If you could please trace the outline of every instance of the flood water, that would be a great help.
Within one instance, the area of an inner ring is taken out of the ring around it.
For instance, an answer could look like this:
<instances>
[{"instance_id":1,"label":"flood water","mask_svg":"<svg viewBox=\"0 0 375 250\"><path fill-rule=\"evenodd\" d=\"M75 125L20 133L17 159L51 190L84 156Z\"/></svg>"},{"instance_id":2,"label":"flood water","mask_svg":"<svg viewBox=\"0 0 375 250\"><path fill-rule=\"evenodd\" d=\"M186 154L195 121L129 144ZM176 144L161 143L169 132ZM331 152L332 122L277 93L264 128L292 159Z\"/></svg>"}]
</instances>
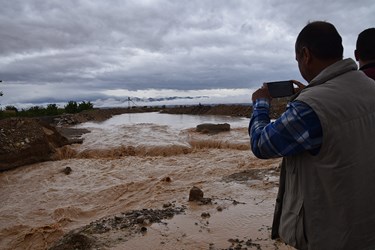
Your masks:
<instances>
[{"instance_id":1,"label":"flood water","mask_svg":"<svg viewBox=\"0 0 375 250\"><path fill-rule=\"evenodd\" d=\"M250 240L263 249L290 249L269 239L270 229L277 187L277 175L274 170L279 165L279 160L259 160L254 157L249 148L249 138L247 133L248 119L213 116L174 115L153 113L119 115L101 123L85 123L76 127L88 129L92 132L83 135L84 143L68 146L60 151L56 161L35 164L0 173L0 249L47 249L65 233L101 218L132 210L145 208L162 209L164 204L171 203L187 207L185 215L176 215L162 223L155 223L150 225L146 234L132 236L124 240L110 240L105 249L227 249L233 245L233 240L246 241ZM232 131L215 134L203 134L195 132L195 126L202 123L229 123ZM212 198L213 203L208 205L199 205L188 201L189 190L194 186L199 187L204 193L204 197ZM241 174L253 169L270 169L269 173L255 178L248 178ZM63 174L62 169L69 167L73 170L69 175ZM210 213L210 218L202 218L202 212ZM122 238L114 234L110 237Z\"/></svg>"}]
</instances>

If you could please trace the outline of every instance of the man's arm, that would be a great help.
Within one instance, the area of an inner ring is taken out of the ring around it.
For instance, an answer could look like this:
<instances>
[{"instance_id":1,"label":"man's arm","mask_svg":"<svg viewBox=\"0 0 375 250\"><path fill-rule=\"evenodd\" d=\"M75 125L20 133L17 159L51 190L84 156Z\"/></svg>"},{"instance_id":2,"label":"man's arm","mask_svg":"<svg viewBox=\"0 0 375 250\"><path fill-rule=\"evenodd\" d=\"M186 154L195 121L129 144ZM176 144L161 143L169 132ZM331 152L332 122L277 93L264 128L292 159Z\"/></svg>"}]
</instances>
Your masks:
<instances>
[{"instance_id":1,"label":"man's arm","mask_svg":"<svg viewBox=\"0 0 375 250\"><path fill-rule=\"evenodd\" d=\"M254 154L256 157L264 159L273 158L292 155L307 151L314 155L318 153L322 142L322 130L319 118L313 110L305 103L297 101L292 102L288 104L286 112L282 114L282 116L273 122L270 122L269 113L269 98L257 98L253 104L253 112L249 126L249 133L251 141L251 147Z\"/></svg>"}]
</instances>

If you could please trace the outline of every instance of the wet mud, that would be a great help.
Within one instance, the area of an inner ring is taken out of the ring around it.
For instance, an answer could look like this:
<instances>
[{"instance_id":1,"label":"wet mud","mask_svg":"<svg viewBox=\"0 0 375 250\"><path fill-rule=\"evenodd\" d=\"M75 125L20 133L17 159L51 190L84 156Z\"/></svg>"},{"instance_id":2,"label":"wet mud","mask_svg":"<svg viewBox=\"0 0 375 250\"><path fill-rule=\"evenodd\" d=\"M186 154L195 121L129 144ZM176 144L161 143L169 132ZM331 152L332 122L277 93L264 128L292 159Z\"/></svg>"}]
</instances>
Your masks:
<instances>
[{"instance_id":1,"label":"wet mud","mask_svg":"<svg viewBox=\"0 0 375 250\"><path fill-rule=\"evenodd\" d=\"M246 127L235 127L229 131L213 135L198 133L190 128L171 128L165 125L138 123L134 125L120 125L105 129L98 127L85 128L92 132L82 134L83 144L69 145L56 157L56 161L44 162L1 173L0 178L2 206L0 210L0 249L65 249L96 249L289 249L284 245L270 239L270 228L278 182L278 167L280 160L258 160L249 151L247 131ZM189 192L193 186L200 188L209 202L189 201Z\"/></svg>"}]
</instances>

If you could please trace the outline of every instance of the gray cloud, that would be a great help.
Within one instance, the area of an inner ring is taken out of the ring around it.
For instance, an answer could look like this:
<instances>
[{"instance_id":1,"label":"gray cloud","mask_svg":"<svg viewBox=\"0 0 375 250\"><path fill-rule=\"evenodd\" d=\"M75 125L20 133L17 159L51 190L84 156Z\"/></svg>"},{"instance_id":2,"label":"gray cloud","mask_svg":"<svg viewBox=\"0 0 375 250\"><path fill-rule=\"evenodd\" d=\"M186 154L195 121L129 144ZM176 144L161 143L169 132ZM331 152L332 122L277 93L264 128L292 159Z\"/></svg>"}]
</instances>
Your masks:
<instances>
[{"instance_id":1,"label":"gray cloud","mask_svg":"<svg viewBox=\"0 0 375 250\"><path fill-rule=\"evenodd\" d=\"M106 90L125 89L134 91L150 89L174 89L178 90L236 88L257 88L263 81L293 78L301 80L294 58L294 40L301 28L310 20L326 20L334 23L344 38L345 56L351 56L357 34L364 29L373 26L375 7L371 0L357 2L351 1L322 1L272 0L198 1L147 0L127 1L119 0L105 1L11 0L0 0L0 77L4 82L0 87L5 94L1 99L1 103L35 102L49 100L69 100L73 98L101 98L109 97L103 94ZM22 93L15 93L16 89Z\"/></svg>"}]
</instances>

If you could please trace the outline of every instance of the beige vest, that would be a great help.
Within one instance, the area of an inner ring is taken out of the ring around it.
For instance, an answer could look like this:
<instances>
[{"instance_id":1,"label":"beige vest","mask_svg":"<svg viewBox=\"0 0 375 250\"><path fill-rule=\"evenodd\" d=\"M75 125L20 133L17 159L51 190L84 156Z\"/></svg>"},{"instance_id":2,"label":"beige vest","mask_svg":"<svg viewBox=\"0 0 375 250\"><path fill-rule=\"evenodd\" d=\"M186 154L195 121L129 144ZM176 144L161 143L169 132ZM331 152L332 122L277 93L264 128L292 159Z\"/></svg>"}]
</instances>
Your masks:
<instances>
[{"instance_id":1,"label":"beige vest","mask_svg":"<svg viewBox=\"0 0 375 250\"><path fill-rule=\"evenodd\" d=\"M301 101L309 105L319 117L323 132L323 139L320 152L314 156L307 152L291 157L286 157L286 184L279 232L282 239L287 243L300 249L320 250L349 249L347 250L375 249L375 81L365 76L363 72L356 70L357 66L352 59L346 59L338 62L325 69L297 96L296 100Z\"/></svg>"}]
</instances>

